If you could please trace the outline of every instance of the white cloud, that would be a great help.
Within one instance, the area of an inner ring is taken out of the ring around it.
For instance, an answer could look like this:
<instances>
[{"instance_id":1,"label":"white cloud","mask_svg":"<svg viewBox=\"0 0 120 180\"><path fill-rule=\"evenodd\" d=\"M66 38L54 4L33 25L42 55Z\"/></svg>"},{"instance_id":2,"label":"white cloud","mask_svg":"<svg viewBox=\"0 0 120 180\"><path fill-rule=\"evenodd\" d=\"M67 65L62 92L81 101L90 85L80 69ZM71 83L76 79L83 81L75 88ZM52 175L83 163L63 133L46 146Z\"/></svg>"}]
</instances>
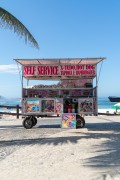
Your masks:
<instances>
[{"instance_id":1,"label":"white cloud","mask_svg":"<svg viewBox=\"0 0 120 180\"><path fill-rule=\"evenodd\" d=\"M19 70L17 66L18 65L12 64L8 65L0 65L0 73L7 73L18 74L19 72L20 67Z\"/></svg>"}]
</instances>

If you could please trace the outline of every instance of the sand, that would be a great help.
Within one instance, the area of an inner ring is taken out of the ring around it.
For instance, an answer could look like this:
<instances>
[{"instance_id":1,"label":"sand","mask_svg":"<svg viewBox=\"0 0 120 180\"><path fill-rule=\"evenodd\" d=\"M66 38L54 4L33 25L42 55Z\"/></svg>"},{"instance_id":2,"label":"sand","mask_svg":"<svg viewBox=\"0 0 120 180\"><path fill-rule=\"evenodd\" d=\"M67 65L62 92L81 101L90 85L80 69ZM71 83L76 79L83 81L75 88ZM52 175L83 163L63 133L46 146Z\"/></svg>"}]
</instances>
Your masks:
<instances>
[{"instance_id":1,"label":"sand","mask_svg":"<svg viewBox=\"0 0 120 180\"><path fill-rule=\"evenodd\" d=\"M116 114L120 115L120 110L118 108L117 112L115 109L98 109L98 113L110 114L113 115L111 114Z\"/></svg>"},{"instance_id":2,"label":"sand","mask_svg":"<svg viewBox=\"0 0 120 180\"><path fill-rule=\"evenodd\" d=\"M0 180L24 180L22 179L30 180L69 180L120 180L120 116L115 115L113 116L108 116L89 116L85 117L86 123L85 128L81 129L63 129L61 131L58 127L54 130L54 129L43 126L43 128L39 128L40 123L44 120L43 118L38 120L38 123L33 129L29 130L24 129L21 125L21 119L18 120L9 116L5 116L0 119L0 130L1 134L0 141L1 149L6 148L10 150L10 153L6 154L0 161ZM39 134L42 130L47 131L41 139ZM52 120L51 123L55 123L55 120ZM59 125L59 118L57 121ZM53 129L55 133L52 133ZM1 150L0 153L4 153ZM30 140L32 137L32 141Z\"/></svg>"}]
</instances>

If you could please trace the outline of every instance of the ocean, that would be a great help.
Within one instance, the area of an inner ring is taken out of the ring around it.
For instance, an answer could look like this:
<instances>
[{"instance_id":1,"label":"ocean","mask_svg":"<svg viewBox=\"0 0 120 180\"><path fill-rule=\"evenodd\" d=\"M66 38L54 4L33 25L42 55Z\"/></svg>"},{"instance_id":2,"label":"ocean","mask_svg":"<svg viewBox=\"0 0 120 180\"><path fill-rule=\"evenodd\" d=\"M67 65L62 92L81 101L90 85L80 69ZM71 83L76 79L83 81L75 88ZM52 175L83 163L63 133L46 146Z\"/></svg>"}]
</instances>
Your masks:
<instances>
[{"instance_id":1,"label":"ocean","mask_svg":"<svg viewBox=\"0 0 120 180\"><path fill-rule=\"evenodd\" d=\"M99 97L98 100L98 109L111 109L114 104L117 104L114 102L110 102L108 98L109 97ZM18 105L21 106L21 99L19 98L0 98L0 105L7 105L5 106L9 105L7 106L11 105L9 106L14 106Z\"/></svg>"},{"instance_id":2,"label":"ocean","mask_svg":"<svg viewBox=\"0 0 120 180\"><path fill-rule=\"evenodd\" d=\"M111 101L107 98L109 97L98 97L98 109L110 109L113 108L111 107L117 103L115 102L109 102Z\"/></svg>"},{"instance_id":3,"label":"ocean","mask_svg":"<svg viewBox=\"0 0 120 180\"><path fill-rule=\"evenodd\" d=\"M0 97L0 105L1 105L5 106L3 105L8 106L14 106L18 105L21 106L21 99L19 98L6 98L2 97L1 99Z\"/></svg>"},{"instance_id":4,"label":"ocean","mask_svg":"<svg viewBox=\"0 0 120 180\"><path fill-rule=\"evenodd\" d=\"M21 99L19 98L7 98L1 97L0 100L0 105L5 106L14 106L18 105L21 106ZM7 112L12 113L16 113L16 108L1 107L0 107L0 112L6 112L9 113ZM21 110L20 111L21 113Z\"/></svg>"}]
</instances>

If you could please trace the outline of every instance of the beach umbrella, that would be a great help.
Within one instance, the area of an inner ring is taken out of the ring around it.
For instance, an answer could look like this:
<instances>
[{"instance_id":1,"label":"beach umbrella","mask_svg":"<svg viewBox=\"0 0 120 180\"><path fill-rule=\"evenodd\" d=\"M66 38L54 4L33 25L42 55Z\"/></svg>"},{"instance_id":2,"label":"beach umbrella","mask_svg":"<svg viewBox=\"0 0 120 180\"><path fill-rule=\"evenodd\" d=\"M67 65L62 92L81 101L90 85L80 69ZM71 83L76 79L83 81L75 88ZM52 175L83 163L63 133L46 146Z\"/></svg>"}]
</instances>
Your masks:
<instances>
[{"instance_id":1,"label":"beach umbrella","mask_svg":"<svg viewBox=\"0 0 120 180\"><path fill-rule=\"evenodd\" d=\"M118 109L119 111L120 107L120 103L117 103L111 107L116 110L116 113Z\"/></svg>"}]
</instances>

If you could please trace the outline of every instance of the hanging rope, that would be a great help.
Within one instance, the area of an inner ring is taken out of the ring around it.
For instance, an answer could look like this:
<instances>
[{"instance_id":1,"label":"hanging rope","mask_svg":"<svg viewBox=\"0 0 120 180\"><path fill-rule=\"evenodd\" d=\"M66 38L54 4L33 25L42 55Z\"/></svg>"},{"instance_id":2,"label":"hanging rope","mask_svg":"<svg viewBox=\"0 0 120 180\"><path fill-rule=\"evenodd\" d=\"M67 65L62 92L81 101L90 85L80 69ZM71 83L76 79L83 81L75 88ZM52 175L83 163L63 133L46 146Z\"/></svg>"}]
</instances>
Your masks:
<instances>
[{"instance_id":1,"label":"hanging rope","mask_svg":"<svg viewBox=\"0 0 120 180\"><path fill-rule=\"evenodd\" d=\"M99 80L102 68L103 62L102 60L99 73L97 81L97 86L99 81Z\"/></svg>"}]
</instances>

